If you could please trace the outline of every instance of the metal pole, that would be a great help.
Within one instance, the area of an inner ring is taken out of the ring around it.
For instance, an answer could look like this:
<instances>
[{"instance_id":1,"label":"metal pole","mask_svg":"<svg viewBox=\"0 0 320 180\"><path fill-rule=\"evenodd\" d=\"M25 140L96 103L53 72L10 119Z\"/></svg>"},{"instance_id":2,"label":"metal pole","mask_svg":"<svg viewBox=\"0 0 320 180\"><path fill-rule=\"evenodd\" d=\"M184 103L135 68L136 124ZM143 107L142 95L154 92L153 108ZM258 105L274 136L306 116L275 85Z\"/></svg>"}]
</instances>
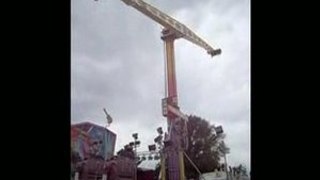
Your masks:
<instances>
[{"instance_id":1,"label":"metal pole","mask_svg":"<svg viewBox=\"0 0 320 180\"><path fill-rule=\"evenodd\" d=\"M229 180L228 167L227 162L226 153L224 153L225 169L226 175L226 179Z\"/></svg>"},{"instance_id":2,"label":"metal pole","mask_svg":"<svg viewBox=\"0 0 320 180\"><path fill-rule=\"evenodd\" d=\"M161 180L165 180L166 178L166 172L165 161L165 157L162 151L160 154L160 157L161 165L160 170Z\"/></svg>"},{"instance_id":3,"label":"metal pole","mask_svg":"<svg viewBox=\"0 0 320 180\"><path fill-rule=\"evenodd\" d=\"M184 154L183 150L179 150L179 162L180 176L180 180L185 180L185 174L184 163L184 159L183 152Z\"/></svg>"},{"instance_id":4,"label":"metal pole","mask_svg":"<svg viewBox=\"0 0 320 180\"><path fill-rule=\"evenodd\" d=\"M183 153L187 159L195 169L198 173L201 179L205 180L200 171L197 167L188 156L184 151Z\"/></svg>"},{"instance_id":5,"label":"metal pole","mask_svg":"<svg viewBox=\"0 0 320 180\"><path fill-rule=\"evenodd\" d=\"M170 100L169 104L172 106L177 107L178 106L177 93L177 88L175 68L174 49L174 40L177 38L175 33L167 29L166 29L162 31L162 35L161 39L164 40L165 44L166 59L167 79L167 95L170 99ZM172 146L174 147L169 147L166 152L167 157L168 171L168 179L171 180L179 180L181 179L180 164L183 162L180 162L179 155L179 150L178 144L173 143ZM174 128L170 126L175 120L176 116L171 113L170 112L167 116L168 128L170 140L175 143L177 139L180 139L178 134L172 132L171 129Z\"/></svg>"}]
</instances>

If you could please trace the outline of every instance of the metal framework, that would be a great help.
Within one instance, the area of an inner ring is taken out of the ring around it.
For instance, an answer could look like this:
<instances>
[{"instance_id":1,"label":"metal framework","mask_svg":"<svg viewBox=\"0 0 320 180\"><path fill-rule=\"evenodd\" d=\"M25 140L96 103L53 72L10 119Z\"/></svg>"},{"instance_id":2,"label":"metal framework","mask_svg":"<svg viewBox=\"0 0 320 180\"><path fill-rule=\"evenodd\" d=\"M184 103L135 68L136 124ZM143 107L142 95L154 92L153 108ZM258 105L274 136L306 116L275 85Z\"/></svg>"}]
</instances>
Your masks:
<instances>
[{"instance_id":1,"label":"metal framework","mask_svg":"<svg viewBox=\"0 0 320 180\"><path fill-rule=\"evenodd\" d=\"M173 18L151 5L141 0L120 0L124 3L134 8L155 21L164 27L161 38L164 42L165 46L166 58L166 96L163 100L162 103L167 105L163 109L163 115L167 117L168 125L168 138L164 141L171 142L169 146L165 146L164 149L163 154L161 154L161 174L162 180L166 179L165 166L168 166L168 180L185 180L183 156L184 149L187 143L185 140L186 134L186 123L188 119L179 109L178 104L177 86L175 69L174 48L174 41L179 38L183 38L205 49L208 54L212 56L212 57L221 53L221 49L216 49L212 47L203 40L187 27Z\"/></svg>"}]
</instances>

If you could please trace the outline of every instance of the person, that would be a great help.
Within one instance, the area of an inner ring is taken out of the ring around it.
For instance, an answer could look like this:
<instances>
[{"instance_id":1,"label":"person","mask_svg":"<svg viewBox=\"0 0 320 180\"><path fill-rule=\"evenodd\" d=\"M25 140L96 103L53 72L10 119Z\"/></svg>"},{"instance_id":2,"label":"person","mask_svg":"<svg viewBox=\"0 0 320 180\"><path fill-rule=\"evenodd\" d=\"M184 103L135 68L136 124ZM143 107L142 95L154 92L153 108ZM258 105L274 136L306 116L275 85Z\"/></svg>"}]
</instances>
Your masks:
<instances>
[{"instance_id":1,"label":"person","mask_svg":"<svg viewBox=\"0 0 320 180\"><path fill-rule=\"evenodd\" d=\"M229 173L231 177L232 175L232 169L230 165L229 167Z\"/></svg>"},{"instance_id":2,"label":"person","mask_svg":"<svg viewBox=\"0 0 320 180\"><path fill-rule=\"evenodd\" d=\"M236 169L235 179L238 180L240 180L241 176L241 168L240 170L241 166L238 166Z\"/></svg>"}]
</instances>

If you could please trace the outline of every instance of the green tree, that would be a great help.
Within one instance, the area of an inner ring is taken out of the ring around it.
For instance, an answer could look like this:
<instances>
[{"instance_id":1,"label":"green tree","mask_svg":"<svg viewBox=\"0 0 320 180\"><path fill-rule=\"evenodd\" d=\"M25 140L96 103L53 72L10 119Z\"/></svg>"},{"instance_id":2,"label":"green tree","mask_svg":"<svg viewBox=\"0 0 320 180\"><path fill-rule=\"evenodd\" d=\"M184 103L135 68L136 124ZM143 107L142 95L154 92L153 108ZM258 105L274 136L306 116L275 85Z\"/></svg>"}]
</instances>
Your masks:
<instances>
[{"instance_id":1,"label":"green tree","mask_svg":"<svg viewBox=\"0 0 320 180\"><path fill-rule=\"evenodd\" d=\"M212 172L216 168L220 167L219 160L220 162L220 154L219 150L220 142L225 138L225 134L216 135L215 130L215 125L210 125L208 121L199 117L195 116L188 116L187 128L188 134L187 132L188 147L185 151L187 155L200 171L201 173ZM199 179L199 174L192 164L189 161L185 156L184 160L185 166L185 174L188 179ZM159 163L156 169L156 177L158 177L160 169Z\"/></svg>"},{"instance_id":2,"label":"green tree","mask_svg":"<svg viewBox=\"0 0 320 180\"><path fill-rule=\"evenodd\" d=\"M187 125L188 133L188 140L189 144L186 153L188 156L198 168L201 173L211 172L212 171L219 166L220 157L218 152L218 148L220 141L225 138L225 134L216 135L215 130L215 125L210 125L208 121L199 117L195 116L189 116ZM198 173L189 161L185 157L185 170L187 179L194 178L198 179L199 175Z\"/></svg>"},{"instance_id":3,"label":"green tree","mask_svg":"<svg viewBox=\"0 0 320 180\"><path fill-rule=\"evenodd\" d=\"M248 174L246 166L242 164L240 164L240 165L236 167L236 169L239 173L240 175L244 176L248 176Z\"/></svg>"}]
</instances>

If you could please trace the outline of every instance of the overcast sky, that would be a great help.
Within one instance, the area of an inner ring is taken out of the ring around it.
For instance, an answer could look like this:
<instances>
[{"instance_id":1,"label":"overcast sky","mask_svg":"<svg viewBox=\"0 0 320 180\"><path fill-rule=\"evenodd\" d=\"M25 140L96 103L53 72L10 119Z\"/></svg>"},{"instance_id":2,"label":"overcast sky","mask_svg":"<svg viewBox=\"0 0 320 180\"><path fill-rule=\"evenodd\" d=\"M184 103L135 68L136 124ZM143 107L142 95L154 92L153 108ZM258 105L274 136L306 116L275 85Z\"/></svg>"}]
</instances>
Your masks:
<instances>
[{"instance_id":1,"label":"overcast sky","mask_svg":"<svg viewBox=\"0 0 320 180\"><path fill-rule=\"evenodd\" d=\"M163 42L160 38L161 26L138 11L119 0L71 0L71 8L71 123L90 121L103 126L107 125L103 110L104 106L114 119L109 129L117 134L116 151L132 140L132 133L138 132L142 145L140 151L147 150L148 144L153 144L153 139L157 136L156 128L160 126L167 129L166 120L162 115L161 100L164 96L164 59ZM144 0L186 25L213 47L222 49L222 54L212 58L201 48L184 39L175 40L175 54L179 105L184 114L200 116L216 125L222 125L227 135L225 141L232 151L227 157L231 166L243 163L250 169L250 0ZM147 162L143 165L149 167L148 163L154 162Z\"/></svg>"}]
</instances>

